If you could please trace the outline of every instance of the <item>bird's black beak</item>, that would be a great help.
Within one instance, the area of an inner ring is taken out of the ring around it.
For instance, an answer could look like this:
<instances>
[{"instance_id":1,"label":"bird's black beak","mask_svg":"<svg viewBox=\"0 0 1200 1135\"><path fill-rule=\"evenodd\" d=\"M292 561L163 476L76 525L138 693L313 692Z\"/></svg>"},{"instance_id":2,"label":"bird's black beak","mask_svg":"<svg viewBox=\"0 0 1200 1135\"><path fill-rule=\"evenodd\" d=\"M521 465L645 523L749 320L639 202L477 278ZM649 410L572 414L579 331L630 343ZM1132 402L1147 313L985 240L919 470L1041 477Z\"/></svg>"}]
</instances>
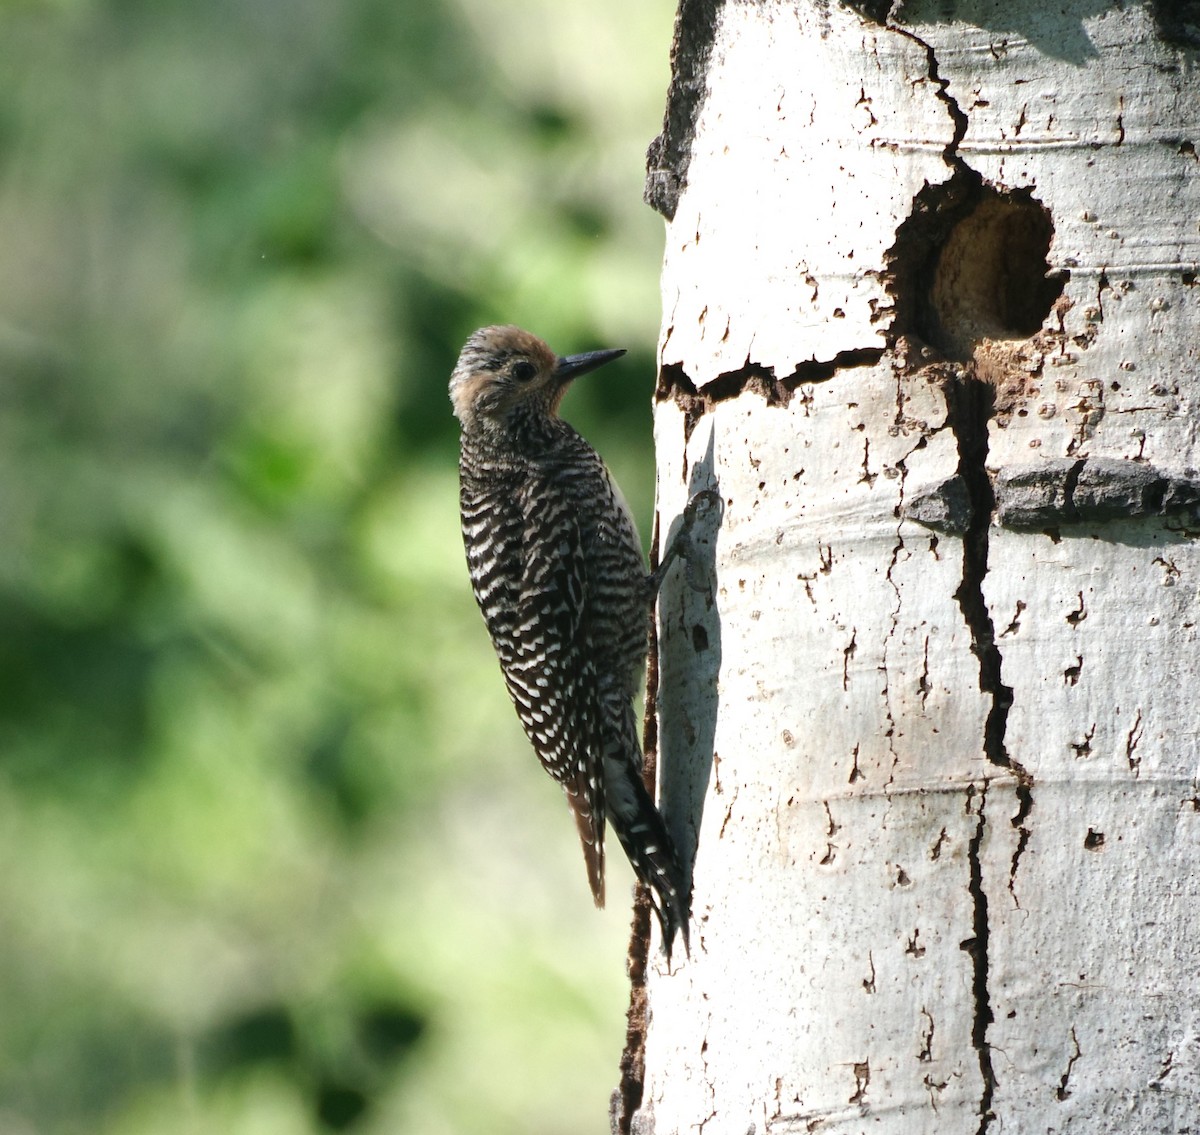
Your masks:
<instances>
[{"instance_id":1,"label":"bird's black beak","mask_svg":"<svg viewBox=\"0 0 1200 1135\"><path fill-rule=\"evenodd\" d=\"M558 358L554 376L561 385L572 380L624 355L626 349L607 349Z\"/></svg>"}]
</instances>

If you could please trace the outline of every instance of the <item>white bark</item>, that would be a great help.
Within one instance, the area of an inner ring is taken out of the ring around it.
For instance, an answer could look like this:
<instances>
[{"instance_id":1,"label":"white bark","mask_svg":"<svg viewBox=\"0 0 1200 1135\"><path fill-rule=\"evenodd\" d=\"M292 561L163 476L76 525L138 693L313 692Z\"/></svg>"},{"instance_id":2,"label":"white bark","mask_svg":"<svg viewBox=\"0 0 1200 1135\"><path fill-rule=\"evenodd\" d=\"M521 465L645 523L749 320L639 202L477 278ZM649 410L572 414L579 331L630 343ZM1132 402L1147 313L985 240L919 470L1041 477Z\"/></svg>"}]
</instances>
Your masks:
<instances>
[{"instance_id":1,"label":"white bark","mask_svg":"<svg viewBox=\"0 0 1200 1135\"><path fill-rule=\"evenodd\" d=\"M660 602L659 766L668 821L695 859L691 958L649 957L644 1085L626 1084L625 1130L652 1132L1182 1132L1200 1123L1200 701L1197 690L1200 286L1200 104L1196 52L1159 4L908 2L882 25L833 0L770 4L695 2L682 17L716 16L690 148L675 171L685 182L667 231L657 435L660 517L669 521L696 489L718 486L727 508L714 542L714 601L673 580ZM1038 231L1048 218L1050 268L1070 272L1059 300L1040 281Z\"/></svg>"}]
</instances>

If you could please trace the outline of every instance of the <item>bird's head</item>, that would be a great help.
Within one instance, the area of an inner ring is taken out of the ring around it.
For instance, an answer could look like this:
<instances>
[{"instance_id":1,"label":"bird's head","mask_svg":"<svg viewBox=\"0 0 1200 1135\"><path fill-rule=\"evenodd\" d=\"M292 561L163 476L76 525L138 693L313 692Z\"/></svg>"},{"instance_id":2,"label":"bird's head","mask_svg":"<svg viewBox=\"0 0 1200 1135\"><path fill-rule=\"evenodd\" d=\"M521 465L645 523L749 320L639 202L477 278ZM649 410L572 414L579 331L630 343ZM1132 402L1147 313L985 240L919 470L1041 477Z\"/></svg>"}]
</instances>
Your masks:
<instances>
[{"instance_id":1,"label":"bird's head","mask_svg":"<svg viewBox=\"0 0 1200 1135\"><path fill-rule=\"evenodd\" d=\"M567 388L573 379L623 355L624 349L603 350L559 358L540 338L515 326L492 326L475 331L464 345L450 380L450 395L454 410L464 429L489 429L502 431L524 419L554 416Z\"/></svg>"}]
</instances>

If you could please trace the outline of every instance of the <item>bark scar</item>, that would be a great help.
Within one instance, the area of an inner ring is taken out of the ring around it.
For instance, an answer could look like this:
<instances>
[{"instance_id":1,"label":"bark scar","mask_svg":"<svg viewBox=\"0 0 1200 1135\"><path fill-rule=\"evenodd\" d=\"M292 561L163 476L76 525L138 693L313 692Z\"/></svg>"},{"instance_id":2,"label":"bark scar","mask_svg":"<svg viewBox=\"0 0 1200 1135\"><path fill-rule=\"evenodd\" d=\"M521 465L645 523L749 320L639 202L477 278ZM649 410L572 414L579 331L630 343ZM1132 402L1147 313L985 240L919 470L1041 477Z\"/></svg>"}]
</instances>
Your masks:
<instances>
[{"instance_id":1,"label":"bark scar","mask_svg":"<svg viewBox=\"0 0 1200 1135\"><path fill-rule=\"evenodd\" d=\"M692 145L700 112L707 93L707 75L724 0L682 0L677 13L671 52L671 76L661 133L651 142L647 152L644 200L669 221L673 220L680 196L686 187Z\"/></svg>"},{"instance_id":2,"label":"bark scar","mask_svg":"<svg viewBox=\"0 0 1200 1135\"><path fill-rule=\"evenodd\" d=\"M869 1059L853 1064L853 1071L856 1083L855 1092L847 1101L851 1104L865 1105L866 1094L871 1078Z\"/></svg>"}]
</instances>

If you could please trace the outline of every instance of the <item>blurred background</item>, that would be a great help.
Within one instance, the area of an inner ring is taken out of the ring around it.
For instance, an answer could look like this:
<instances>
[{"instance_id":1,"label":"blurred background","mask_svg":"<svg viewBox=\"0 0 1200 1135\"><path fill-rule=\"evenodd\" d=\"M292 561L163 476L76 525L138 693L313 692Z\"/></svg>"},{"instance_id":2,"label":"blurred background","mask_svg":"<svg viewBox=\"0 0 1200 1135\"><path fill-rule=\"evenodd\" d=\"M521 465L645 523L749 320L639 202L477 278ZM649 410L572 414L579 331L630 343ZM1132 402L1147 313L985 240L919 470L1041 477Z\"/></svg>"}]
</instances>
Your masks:
<instances>
[{"instance_id":1,"label":"blurred background","mask_svg":"<svg viewBox=\"0 0 1200 1135\"><path fill-rule=\"evenodd\" d=\"M628 358L576 385L564 410L609 459L646 533L653 491L650 415L662 224L641 202L644 148L662 122L673 6L668 0L564 4L559 0L0 0L0 829L0 1135L357 1132L580 1134L604 1132L623 1039L630 874L619 852L610 857L610 910L594 911L570 813L523 740L469 591L456 518L457 433L445 389L460 344L476 325L511 320L544 335L560 353L625 345Z\"/></svg>"}]
</instances>

